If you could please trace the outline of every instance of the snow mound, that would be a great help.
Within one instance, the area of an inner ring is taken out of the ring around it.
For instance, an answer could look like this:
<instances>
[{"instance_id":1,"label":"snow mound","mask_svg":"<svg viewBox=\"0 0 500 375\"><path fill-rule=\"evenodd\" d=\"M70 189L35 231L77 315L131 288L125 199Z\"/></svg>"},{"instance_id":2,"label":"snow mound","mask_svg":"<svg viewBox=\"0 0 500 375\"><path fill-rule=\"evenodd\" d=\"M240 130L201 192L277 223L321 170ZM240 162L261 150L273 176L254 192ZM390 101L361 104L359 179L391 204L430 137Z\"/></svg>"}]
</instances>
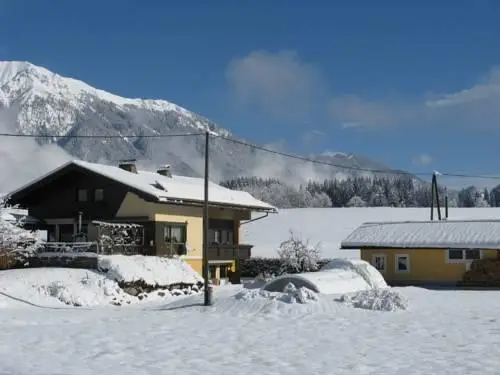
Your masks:
<instances>
[{"instance_id":1,"label":"snow mound","mask_svg":"<svg viewBox=\"0 0 500 375\"><path fill-rule=\"evenodd\" d=\"M408 310L408 302L406 298L397 292L388 288L386 289L376 289L361 291L355 293L351 295L344 295L339 298L339 301L357 308L372 310L389 311Z\"/></svg>"},{"instance_id":2,"label":"snow mound","mask_svg":"<svg viewBox=\"0 0 500 375\"><path fill-rule=\"evenodd\" d=\"M293 284L297 288L305 287L317 293L326 294L343 294L371 288L370 284L367 283L365 279L352 269L340 269L312 272L297 274L287 274L274 278L263 286L263 290L274 292L283 292L289 283Z\"/></svg>"},{"instance_id":3,"label":"snow mound","mask_svg":"<svg viewBox=\"0 0 500 375\"><path fill-rule=\"evenodd\" d=\"M235 295L235 299L246 301L259 298L274 301L278 301L291 304L298 303L305 304L319 301L317 293L305 287L296 288L294 284L288 283L285 287L283 292L272 292L262 289L254 289L244 290Z\"/></svg>"},{"instance_id":4,"label":"snow mound","mask_svg":"<svg viewBox=\"0 0 500 375\"><path fill-rule=\"evenodd\" d=\"M101 271L105 272L107 277L119 283L126 283L143 282L148 285L155 286L168 286L176 284L196 284L203 281L202 277L187 263L180 259L138 255L131 256L121 255L110 255L108 256L100 256L98 266Z\"/></svg>"},{"instance_id":5,"label":"snow mound","mask_svg":"<svg viewBox=\"0 0 500 375\"><path fill-rule=\"evenodd\" d=\"M0 292L4 297L3 307L13 306L14 302L47 307L58 307L65 305L83 307L93 307L101 305L130 303L132 297L123 292L116 281L107 279L105 275L93 271L81 269L51 268L34 268L30 269L21 269L7 270L0 272Z\"/></svg>"},{"instance_id":6,"label":"snow mound","mask_svg":"<svg viewBox=\"0 0 500 375\"><path fill-rule=\"evenodd\" d=\"M387 288L388 286L384 278L379 271L370 264L364 260L356 259L337 258L332 260L323 266L319 271L329 271L346 270L350 270L356 273L364 279L368 285L372 288Z\"/></svg>"},{"instance_id":7,"label":"snow mound","mask_svg":"<svg viewBox=\"0 0 500 375\"><path fill-rule=\"evenodd\" d=\"M109 303L113 302L116 304L131 300L114 281L94 275L94 277L89 277L87 273L87 277L76 280L72 284L67 281L55 281L42 285L38 286L38 290L43 294L57 299L67 305L79 307L86 306L86 307L97 306L104 302Z\"/></svg>"}]
</instances>

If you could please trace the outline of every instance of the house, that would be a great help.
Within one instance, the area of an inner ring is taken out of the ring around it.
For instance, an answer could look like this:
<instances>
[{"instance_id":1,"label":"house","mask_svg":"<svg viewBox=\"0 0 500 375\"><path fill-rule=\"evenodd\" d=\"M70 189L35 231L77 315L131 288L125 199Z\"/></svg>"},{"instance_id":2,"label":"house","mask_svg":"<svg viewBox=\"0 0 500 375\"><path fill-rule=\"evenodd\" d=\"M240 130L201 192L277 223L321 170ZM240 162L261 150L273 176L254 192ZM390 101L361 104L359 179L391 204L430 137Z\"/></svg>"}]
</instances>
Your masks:
<instances>
[{"instance_id":1,"label":"house","mask_svg":"<svg viewBox=\"0 0 500 375\"><path fill-rule=\"evenodd\" d=\"M9 194L9 203L27 208L29 216L38 219L48 233L48 241L59 242L71 242L77 234L84 233L90 242L96 240L96 222L106 222L120 224L140 224L143 228L141 252L146 255L179 256L187 261L196 270L201 273L202 267L204 179L173 175L168 166L160 168L155 172L138 170L133 161L124 162L116 166L74 160L66 163ZM246 192L231 190L209 182L209 247L208 260L212 277L224 278L230 269L235 270L237 260L251 257L251 245L241 243L240 226L251 217L252 212L262 212L264 216L278 211L273 206L256 199Z\"/></svg>"},{"instance_id":2,"label":"house","mask_svg":"<svg viewBox=\"0 0 500 375\"><path fill-rule=\"evenodd\" d=\"M393 285L410 284L417 285L427 284L454 285L462 280L464 273L469 270L472 261L477 259L496 258L500 247L500 220L443 220L437 221L377 222L364 223L341 242L341 249L359 249L362 259L372 264L384 277L387 283Z\"/></svg>"}]
</instances>

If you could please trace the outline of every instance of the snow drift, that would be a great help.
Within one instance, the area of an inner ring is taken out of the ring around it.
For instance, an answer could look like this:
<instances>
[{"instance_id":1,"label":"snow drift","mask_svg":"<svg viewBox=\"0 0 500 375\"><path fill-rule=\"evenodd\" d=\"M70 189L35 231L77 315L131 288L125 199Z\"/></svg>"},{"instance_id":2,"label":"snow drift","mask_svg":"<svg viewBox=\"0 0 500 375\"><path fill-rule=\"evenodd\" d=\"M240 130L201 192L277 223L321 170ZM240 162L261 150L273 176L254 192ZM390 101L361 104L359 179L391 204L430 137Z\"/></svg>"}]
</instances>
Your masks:
<instances>
[{"instance_id":1,"label":"snow drift","mask_svg":"<svg viewBox=\"0 0 500 375\"><path fill-rule=\"evenodd\" d=\"M342 302L357 308L372 310L391 311L404 310L408 310L408 302L406 298L397 292L391 289L373 289L371 290L366 290L357 292L351 295L345 294L339 298L339 302Z\"/></svg>"},{"instance_id":2,"label":"snow drift","mask_svg":"<svg viewBox=\"0 0 500 375\"><path fill-rule=\"evenodd\" d=\"M266 283L261 289L271 292L283 292L289 283L298 288L308 288L316 293L327 294L339 294L348 293L376 288L387 288L387 284L381 274L372 266L366 262L361 260L341 259L335 259L330 262L319 271L299 274L286 274L273 279Z\"/></svg>"},{"instance_id":3,"label":"snow drift","mask_svg":"<svg viewBox=\"0 0 500 375\"><path fill-rule=\"evenodd\" d=\"M187 295L199 293L196 286L202 279L188 264L179 259L167 259L158 257L111 255L99 257L99 267L107 272L82 269L66 268L34 268L9 270L0 272L0 294L2 298L2 306L7 307L12 306L13 301L26 304L48 307L67 305L81 307L93 307L112 304L117 305L128 304L145 300L162 299L166 297ZM151 286L143 289L133 283L145 284ZM184 289L177 289L178 285L184 285ZM132 289L126 286L133 284Z\"/></svg>"},{"instance_id":4,"label":"snow drift","mask_svg":"<svg viewBox=\"0 0 500 375\"><path fill-rule=\"evenodd\" d=\"M305 304L319 301L318 295L308 287L301 287L297 288L294 284L290 283L284 287L282 292L272 292L262 289L255 289L243 290L235 295L235 299L247 301L258 298L264 299L292 304L296 303Z\"/></svg>"},{"instance_id":5,"label":"snow drift","mask_svg":"<svg viewBox=\"0 0 500 375\"><path fill-rule=\"evenodd\" d=\"M362 277L371 288L387 288L388 286L384 278L378 270L369 263L363 260L359 259L354 259L338 258L332 260L323 266L320 271L350 270Z\"/></svg>"}]
</instances>

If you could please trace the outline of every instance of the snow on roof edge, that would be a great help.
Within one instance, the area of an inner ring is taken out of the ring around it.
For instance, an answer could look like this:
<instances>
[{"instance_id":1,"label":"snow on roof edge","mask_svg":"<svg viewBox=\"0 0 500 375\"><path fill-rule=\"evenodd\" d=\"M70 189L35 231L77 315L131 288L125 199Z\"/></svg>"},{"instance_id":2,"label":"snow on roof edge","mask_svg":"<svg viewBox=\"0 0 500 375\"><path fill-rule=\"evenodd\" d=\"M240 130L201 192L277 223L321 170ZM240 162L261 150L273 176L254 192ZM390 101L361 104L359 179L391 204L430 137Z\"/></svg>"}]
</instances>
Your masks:
<instances>
[{"instance_id":1,"label":"snow on roof edge","mask_svg":"<svg viewBox=\"0 0 500 375\"><path fill-rule=\"evenodd\" d=\"M191 199L171 197L161 196L146 190L139 184L132 183L129 181L124 181L109 173L105 173L97 168L92 168L94 166L115 167L110 165L87 162L82 160L74 159L65 163L34 179L11 192L6 194L7 198L26 189L70 165L75 165L97 174L101 175L105 177L138 190L153 197L159 202L178 204L182 204L185 202L191 202L202 203L203 201L195 198ZM250 197L257 205L234 202L233 203L227 202L209 201L209 204L214 205L221 205L231 207L241 207L248 208L255 211L261 211L273 213L278 213L278 209L273 206L254 197L249 192L238 191L239 194L246 195ZM232 191L237 191L225 188L220 185L210 181L210 184Z\"/></svg>"},{"instance_id":2,"label":"snow on roof edge","mask_svg":"<svg viewBox=\"0 0 500 375\"><path fill-rule=\"evenodd\" d=\"M500 249L500 220L496 219L461 219L463 220L413 221L365 222L349 234L340 244L340 248L345 250L352 249L374 248L429 249L464 248L475 249Z\"/></svg>"}]
</instances>

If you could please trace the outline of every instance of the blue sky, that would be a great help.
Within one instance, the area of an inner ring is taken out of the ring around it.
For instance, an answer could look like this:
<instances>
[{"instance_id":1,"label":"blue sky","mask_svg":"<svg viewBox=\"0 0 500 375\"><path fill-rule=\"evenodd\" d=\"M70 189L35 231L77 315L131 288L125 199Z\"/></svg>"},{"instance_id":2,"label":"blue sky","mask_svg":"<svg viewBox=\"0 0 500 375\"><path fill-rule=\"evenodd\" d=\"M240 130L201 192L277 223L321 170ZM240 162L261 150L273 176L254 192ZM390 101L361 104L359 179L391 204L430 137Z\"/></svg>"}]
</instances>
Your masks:
<instances>
[{"instance_id":1,"label":"blue sky","mask_svg":"<svg viewBox=\"0 0 500 375\"><path fill-rule=\"evenodd\" d=\"M478 174L500 175L498 137L500 133L500 3L492 0L462 1L328 1L275 0L271 1L131 1L0 0L0 60L26 60L64 75L81 79L92 85L123 96L166 99L203 115L239 135L259 144L281 143L289 152L306 153L328 150L360 153L395 167L416 171L437 170Z\"/></svg>"}]
</instances>

